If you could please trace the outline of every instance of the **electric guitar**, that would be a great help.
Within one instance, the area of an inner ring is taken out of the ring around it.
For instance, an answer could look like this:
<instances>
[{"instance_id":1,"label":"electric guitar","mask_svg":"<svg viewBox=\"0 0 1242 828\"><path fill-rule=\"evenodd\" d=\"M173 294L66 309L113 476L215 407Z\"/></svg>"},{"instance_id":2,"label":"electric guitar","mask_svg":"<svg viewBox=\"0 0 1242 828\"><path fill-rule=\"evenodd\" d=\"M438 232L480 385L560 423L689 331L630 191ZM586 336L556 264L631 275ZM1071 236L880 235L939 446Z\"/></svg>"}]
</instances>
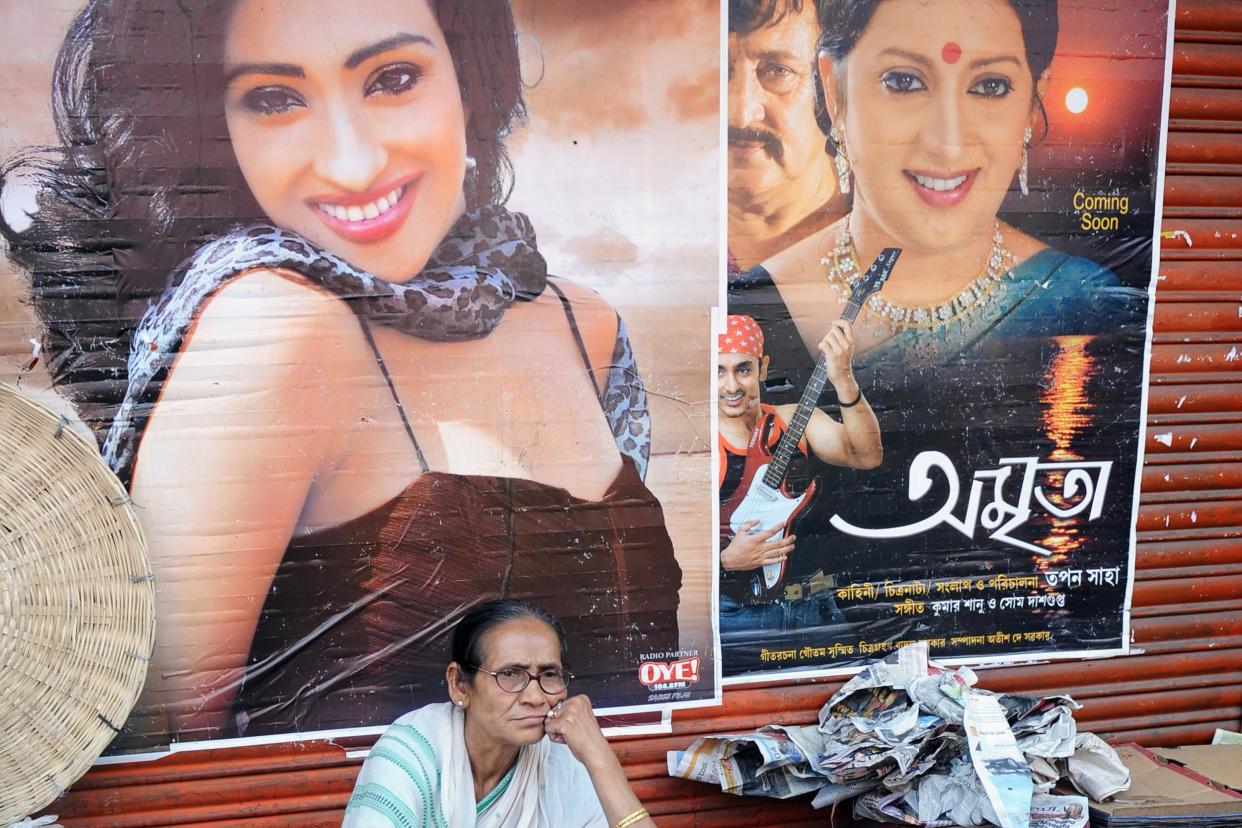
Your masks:
<instances>
[{"instance_id":1,"label":"electric guitar","mask_svg":"<svg viewBox=\"0 0 1242 828\"><path fill-rule=\"evenodd\" d=\"M767 436L770 430L762 417L751 435L741 482L724 505L724 514L729 516L729 525L735 536L749 520L759 521L750 531L754 534L781 523L787 527L771 537L777 541L810 503L816 487L814 479L799 496L792 495L786 487L785 476L821 394L828 381L826 356L821 353L795 412L774 450L769 450ZM853 323L866 299L883 287L902 251L898 248L885 248L854 286L840 318ZM757 597L773 591L785 577L786 561L763 565L762 581L755 577L753 587Z\"/></svg>"}]
</instances>

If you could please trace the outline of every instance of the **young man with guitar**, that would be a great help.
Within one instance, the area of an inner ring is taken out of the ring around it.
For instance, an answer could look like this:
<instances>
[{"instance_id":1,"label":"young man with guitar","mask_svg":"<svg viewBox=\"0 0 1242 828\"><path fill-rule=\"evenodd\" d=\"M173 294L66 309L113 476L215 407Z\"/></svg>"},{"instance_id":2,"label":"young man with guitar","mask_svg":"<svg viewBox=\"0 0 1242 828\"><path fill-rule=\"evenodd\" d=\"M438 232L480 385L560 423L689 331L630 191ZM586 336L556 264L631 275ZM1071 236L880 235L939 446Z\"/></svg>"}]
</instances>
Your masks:
<instances>
[{"instance_id":1,"label":"young man with guitar","mask_svg":"<svg viewBox=\"0 0 1242 828\"><path fill-rule=\"evenodd\" d=\"M811 499L815 481L785 480L793 454L804 460L809 454L825 464L867 469L880 465L883 452L879 424L855 379L852 366L854 343L851 322L837 319L819 344L822 371L835 390L841 409L840 422L810 404L770 406L760 401L760 388L769 368L763 347L764 335L751 316L729 315L727 332L719 337L718 377L719 439L721 463L718 480L722 514L720 624L722 636L741 635L761 643L764 635L845 622L832 598L833 574L815 565L815 550L799 548L796 537L788 530ZM749 490L766 490L769 499L784 502L783 520L764 519L762 511L749 511ZM785 565L790 556L808 560L786 572ZM759 517L737 522L737 515L755 514ZM780 439L788 432L793 441Z\"/></svg>"}]
</instances>

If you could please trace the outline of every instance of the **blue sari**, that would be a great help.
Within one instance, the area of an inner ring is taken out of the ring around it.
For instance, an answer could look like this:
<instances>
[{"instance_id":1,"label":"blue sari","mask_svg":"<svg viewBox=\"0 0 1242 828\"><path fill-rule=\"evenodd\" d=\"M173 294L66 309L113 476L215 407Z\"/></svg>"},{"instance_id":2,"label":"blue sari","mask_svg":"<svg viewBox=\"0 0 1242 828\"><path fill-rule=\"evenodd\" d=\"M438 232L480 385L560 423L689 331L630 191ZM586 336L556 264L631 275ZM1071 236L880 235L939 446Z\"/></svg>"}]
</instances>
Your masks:
<instances>
[{"instance_id":1,"label":"blue sari","mask_svg":"<svg viewBox=\"0 0 1242 828\"><path fill-rule=\"evenodd\" d=\"M1145 292L1122 286L1110 269L1048 247L1016 265L1002 282L994 287L983 312L962 316L931 327L901 330L869 350L855 355L856 367L880 363L930 364L956 361L1009 340L1112 333L1144 321L1135 317ZM764 401L773 403L796 402L814 363L769 272L760 265L739 275L729 286L729 313L752 315L766 334L765 350L772 358L772 374L766 383ZM794 393L788 398L781 395L788 390Z\"/></svg>"},{"instance_id":2,"label":"blue sari","mask_svg":"<svg viewBox=\"0 0 1242 828\"><path fill-rule=\"evenodd\" d=\"M941 362L982 350L1003 340L1026 340L1036 337L1107 334L1132 323L1137 291L1123 287L1111 271L1086 259L1047 248L1015 266L1007 278L996 287L986 312L951 320L933 328L900 330L891 338L860 356L860 364L897 360Z\"/></svg>"}]
</instances>

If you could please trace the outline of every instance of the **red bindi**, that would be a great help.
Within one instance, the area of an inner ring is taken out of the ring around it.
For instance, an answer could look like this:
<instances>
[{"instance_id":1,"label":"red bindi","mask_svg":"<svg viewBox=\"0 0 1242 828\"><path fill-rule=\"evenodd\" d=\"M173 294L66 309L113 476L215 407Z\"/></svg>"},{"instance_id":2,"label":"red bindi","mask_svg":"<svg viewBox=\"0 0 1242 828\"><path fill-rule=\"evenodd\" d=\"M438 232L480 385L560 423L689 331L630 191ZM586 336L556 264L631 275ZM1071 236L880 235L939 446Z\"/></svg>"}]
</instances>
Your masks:
<instances>
[{"instance_id":1,"label":"red bindi","mask_svg":"<svg viewBox=\"0 0 1242 828\"><path fill-rule=\"evenodd\" d=\"M962 49L956 42L948 42L943 46L941 54L944 61L949 64L954 64L958 62L962 55Z\"/></svg>"}]
</instances>

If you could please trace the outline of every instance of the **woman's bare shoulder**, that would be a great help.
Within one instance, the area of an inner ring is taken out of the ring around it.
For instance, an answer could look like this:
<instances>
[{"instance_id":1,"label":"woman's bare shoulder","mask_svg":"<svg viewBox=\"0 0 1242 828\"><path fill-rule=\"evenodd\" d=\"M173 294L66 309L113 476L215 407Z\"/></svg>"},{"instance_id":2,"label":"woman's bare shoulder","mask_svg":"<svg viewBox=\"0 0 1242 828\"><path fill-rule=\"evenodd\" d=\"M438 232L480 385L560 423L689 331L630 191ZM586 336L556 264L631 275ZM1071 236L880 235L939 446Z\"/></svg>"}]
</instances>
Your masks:
<instances>
[{"instance_id":1,"label":"woman's bare shoulder","mask_svg":"<svg viewBox=\"0 0 1242 828\"><path fill-rule=\"evenodd\" d=\"M545 291L541 299L556 303L568 321L570 314L585 344L593 366L601 368L609 364L615 347L619 321L618 313L599 293L580 284L560 278L550 280L557 290L551 289Z\"/></svg>"},{"instance_id":2,"label":"woman's bare shoulder","mask_svg":"<svg viewBox=\"0 0 1242 828\"><path fill-rule=\"evenodd\" d=\"M262 515L260 532L274 531L278 537L263 549L281 551L320 471L333 465L360 414L355 377L347 373L360 365L359 349L365 347L356 318L344 303L289 270L254 269L230 279L198 308L161 388L138 452L134 474L134 487L150 504L177 497L192 502L210 502L218 514ZM264 476L261 497L252 486L257 476Z\"/></svg>"},{"instance_id":3,"label":"woman's bare shoulder","mask_svg":"<svg viewBox=\"0 0 1242 828\"><path fill-rule=\"evenodd\" d=\"M560 302L558 291L572 304L576 313L580 308L586 313L602 313L615 316L615 310L601 294L594 290L574 281L559 277L550 277L549 282L556 289L547 291L540 295L544 299L553 299Z\"/></svg>"},{"instance_id":4,"label":"woman's bare shoulder","mask_svg":"<svg viewBox=\"0 0 1242 828\"><path fill-rule=\"evenodd\" d=\"M177 361L178 370L190 366L220 369L222 377L238 382L265 382L271 387L312 379L318 383L332 378L333 373L356 361L355 354L367 347L357 318L342 299L292 270L259 268L239 274L220 287L198 310L185 335Z\"/></svg>"},{"instance_id":5,"label":"woman's bare shoulder","mask_svg":"<svg viewBox=\"0 0 1242 828\"><path fill-rule=\"evenodd\" d=\"M358 320L343 300L295 271L284 269L257 268L237 275L223 285L202 304L186 336L187 346L194 339L225 334L238 336L237 344L269 342L276 344L315 341L339 329L358 330Z\"/></svg>"},{"instance_id":6,"label":"woman's bare shoulder","mask_svg":"<svg viewBox=\"0 0 1242 828\"><path fill-rule=\"evenodd\" d=\"M292 269L259 267L242 272L225 282L204 304L202 313L207 313L212 306L226 313L234 313L244 309L248 315L253 315L261 306L268 316L276 317L285 316L286 312L277 312L279 308L294 309L323 318L352 315L344 301L330 291Z\"/></svg>"}]
</instances>

